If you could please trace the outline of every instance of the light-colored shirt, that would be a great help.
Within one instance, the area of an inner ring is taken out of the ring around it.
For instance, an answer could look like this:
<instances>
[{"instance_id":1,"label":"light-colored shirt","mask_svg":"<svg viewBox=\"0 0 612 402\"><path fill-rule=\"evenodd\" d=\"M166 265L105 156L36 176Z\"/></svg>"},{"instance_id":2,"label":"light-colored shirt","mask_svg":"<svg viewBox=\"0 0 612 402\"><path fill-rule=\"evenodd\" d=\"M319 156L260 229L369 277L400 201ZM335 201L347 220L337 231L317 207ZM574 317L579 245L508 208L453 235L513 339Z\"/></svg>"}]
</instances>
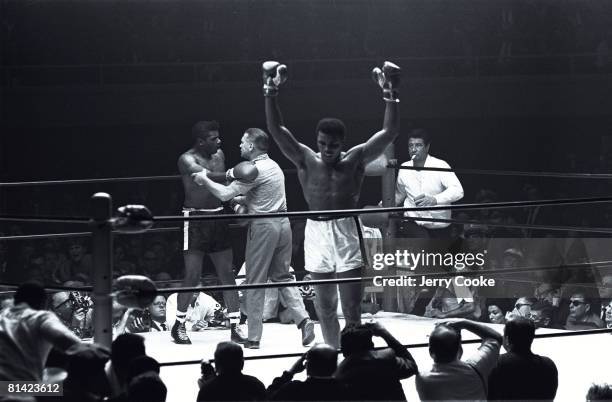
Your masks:
<instances>
[{"instance_id":1,"label":"light-colored shirt","mask_svg":"<svg viewBox=\"0 0 612 402\"><path fill-rule=\"evenodd\" d=\"M496 365L499 357L500 345L496 340L485 338L475 354L464 361L456 360L450 363L434 363L430 371L420 372L416 378L416 387L421 401L458 400L483 401L487 399L486 383L490 373Z\"/></svg>"},{"instance_id":2,"label":"light-colored shirt","mask_svg":"<svg viewBox=\"0 0 612 402\"><path fill-rule=\"evenodd\" d=\"M187 330L192 330L192 328L198 321L205 322L211 321L214 317L215 311L221 309L220 304L212 297L200 291L195 303L190 303L187 309L185 325ZM166 314L167 320L176 318L177 304L177 293L173 293L168 298L166 302Z\"/></svg>"},{"instance_id":3,"label":"light-colored shirt","mask_svg":"<svg viewBox=\"0 0 612 402\"><path fill-rule=\"evenodd\" d=\"M41 381L45 363L51 349L55 346L60 350L64 351L74 344L80 342L79 338L68 329L53 312L48 311L31 309L26 303L20 303L15 306L3 310L0 316L0 381Z\"/></svg>"},{"instance_id":4,"label":"light-colored shirt","mask_svg":"<svg viewBox=\"0 0 612 402\"><path fill-rule=\"evenodd\" d=\"M253 160L258 170L258 175L256 179L249 183L241 182L233 182L245 196L249 214L283 212L287 210L285 190L285 178L282 170L276 162L269 158L267 154L263 154Z\"/></svg>"},{"instance_id":5,"label":"light-colored shirt","mask_svg":"<svg viewBox=\"0 0 612 402\"><path fill-rule=\"evenodd\" d=\"M402 204L405 207L417 207L413 199L422 194L435 197L438 205L448 205L461 199L464 194L462 186L454 172L425 171L409 170L399 170L396 186L395 199L398 206ZM404 216L449 219L451 218L451 210L433 210L431 211L406 211ZM423 167L444 168L450 168L450 166L444 161L428 154ZM451 223L435 222L415 221L417 224L430 229L435 229L448 227ZM402 166L413 166L413 161L403 162Z\"/></svg>"}]
</instances>

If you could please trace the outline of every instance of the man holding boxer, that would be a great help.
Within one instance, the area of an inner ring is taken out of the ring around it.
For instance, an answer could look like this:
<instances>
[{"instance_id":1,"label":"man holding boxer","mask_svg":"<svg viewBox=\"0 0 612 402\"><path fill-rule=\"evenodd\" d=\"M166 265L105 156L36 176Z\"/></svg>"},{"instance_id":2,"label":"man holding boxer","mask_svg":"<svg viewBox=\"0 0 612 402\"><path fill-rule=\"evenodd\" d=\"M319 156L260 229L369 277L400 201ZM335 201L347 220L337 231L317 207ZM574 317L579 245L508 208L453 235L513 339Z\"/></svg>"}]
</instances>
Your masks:
<instances>
[{"instance_id":1,"label":"man holding boxer","mask_svg":"<svg viewBox=\"0 0 612 402\"><path fill-rule=\"evenodd\" d=\"M356 208L366 170L366 165L378 158L399 134L399 108L398 89L400 78L400 68L392 63L385 62L382 70L378 68L373 69L373 77L383 90L383 98L386 104L383 128L367 141L344 152L345 126L341 120L330 118L321 119L316 128L318 153L299 142L284 125L277 99L278 88L287 78L287 67L276 62L271 61L263 63L264 92L267 127L283 154L296 165L302 189L310 210L339 210ZM363 264L357 225L352 217L338 218L321 217L307 220L304 245L306 270L310 271L314 280L322 279L360 277ZM337 315L338 293L339 287L340 300L347 326L360 325L362 290L362 283L347 283L338 285L315 285L315 305L326 343L337 348L340 342L340 328Z\"/></svg>"},{"instance_id":2,"label":"man holding boxer","mask_svg":"<svg viewBox=\"0 0 612 402\"><path fill-rule=\"evenodd\" d=\"M250 128L245 131L240 144L241 156L249 162L242 162L227 172L227 178L234 181L227 186L214 182L206 170L193 174L193 179L196 184L201 185L222 201L227 201L241 195L240 201L252 215L287 211L285 191L284 175L277 163L268 157L269 137L265 132L257 128ZM288 218L250 219L245 253L246 279L248 284L272 282L291 282L292 278L289 269L292 247L292 232ZM248 341L244 344L245 348L259 349L263 328L263 316L265 289L247 289ZM297 287L278 288L287 305L287 310L293 321L302 331L302 343L305 347L314 340L314 326L306 311Z\"/></svg>"},{"instance_id":3,"label":"man holding boxer","mask_svg":"<svg viewBox=\"0 0 612 402\"><path fill-rule=\"evenodd\" d=\"M184 216L219 214L223 213L222 202L206 188L194 184L191 174L206 171L212 180L226 182L225 167L225 156L220 147L219 124L215 121L199 121L192 127L192 136L195 142L191 149L182 154L178 161L178 167L181 174L185 196L183 212ZM208 254L215 267L220 283L224 285L236 285L232 268L233 254L230 243L228 222L216 220L184 222L184 248L185 275L182 285L186 287L197 286L200 280L204 255ZM179 344L190 344L191 342L186 332L185 323L187 311L192 295L188 293L178 293L176 320L171 331L172 339ZM240 317L238 291L224 291L224 299L228 312L231 328L231 340L243 344L246 340L240 333L238 325Z\"/></svg>"}]
</instances>

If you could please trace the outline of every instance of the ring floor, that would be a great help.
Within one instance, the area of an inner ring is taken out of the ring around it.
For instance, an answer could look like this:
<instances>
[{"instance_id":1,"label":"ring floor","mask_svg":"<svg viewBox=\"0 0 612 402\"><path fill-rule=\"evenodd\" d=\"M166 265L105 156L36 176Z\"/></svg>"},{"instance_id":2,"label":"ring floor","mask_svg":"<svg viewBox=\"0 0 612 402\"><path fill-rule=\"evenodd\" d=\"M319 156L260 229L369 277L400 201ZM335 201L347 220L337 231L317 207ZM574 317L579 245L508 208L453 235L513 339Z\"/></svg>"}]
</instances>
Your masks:
<instances>
[{"instance_id":1,"label":"ring floor","mask_svg":"<svg viewBox=\"0 0 612 402\"><path fill-rule=\"evenodd\" d=\"M598 334L592 335L535 339L533 347L534 353L549 356L556 363L559 373L559 384L556 401L584 401L587 390L593 382L612 382L612 375L610 369L612 362L612 334ZM147 353L162 363L169 362L190 361L202 359L212 359L215 348L218 342L229 340L229 330L206 330L199 332L189 332L193 345L178 345L172 342L168 332L145 333ZM245 349L245 357L304 352L309 348L301 346L301 334L295 325L287 325L276 323L265 323L260 350ZM403 314L381 312L372 317L383 325L403 344L426 343L428 335L434 326L435 320ZM200 375L199 364L182 365L162 367L161 376L168 389L167 401L195 401L198 391L197 379ZM297 358L276 358L246 361L243 373L256 376L267 386L293 364ZM431 362L426 346L410 349L421 370L427 369ZM419 401L414 384L414 377L402 381L408 401ZM469 344L464 346L464 355L468 355L479 345ZM316 324L316 342L323 342L320 327ZM384 340L375 337L375 346L385 346ZM463 330L463 339L474 339L473 335ZM560 332L559 330L539 329L537 333ZM499 331L504 330L502 325L491 325ZM294 378L303 380L306 374L302 373ZM369 318L364 316L364 322Z\"/></svg>"}]
</instances>

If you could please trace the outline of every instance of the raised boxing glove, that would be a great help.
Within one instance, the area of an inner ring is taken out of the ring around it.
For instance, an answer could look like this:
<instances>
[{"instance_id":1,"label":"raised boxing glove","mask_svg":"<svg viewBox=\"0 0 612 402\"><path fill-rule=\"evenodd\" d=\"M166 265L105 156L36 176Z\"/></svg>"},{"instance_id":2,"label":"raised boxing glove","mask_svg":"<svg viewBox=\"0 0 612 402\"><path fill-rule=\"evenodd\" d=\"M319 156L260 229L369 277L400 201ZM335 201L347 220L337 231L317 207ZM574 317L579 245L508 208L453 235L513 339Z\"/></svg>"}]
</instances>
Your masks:
<instances>
[{"instance_id":1,"label":"raised boxing glove","mask_svg":"<svg viewBox=\"0 0 612 402\"><path fill-rule=\"evenodd\" d=\"M278 96L278 88L281 84L285 82L287 78L287 66L279 63L275 61L267 61L262 64L263 75L263 79L264 83L263 88L264 96Z\"/></svg>"},{"instance_id":2,"label":"raised boxing glove","mask_svg":"<svg viewBox=\"0 0 612 402\"><path fill-rule=\"evenodd\" d=\"M383 99L386 101L399 102L399 94L398 87L399 89L401 71L400 67L391 62L385 61L382 69L378 67L375 67L372 72L372 78L383 90Z\"/></svg>"}]
</instances>

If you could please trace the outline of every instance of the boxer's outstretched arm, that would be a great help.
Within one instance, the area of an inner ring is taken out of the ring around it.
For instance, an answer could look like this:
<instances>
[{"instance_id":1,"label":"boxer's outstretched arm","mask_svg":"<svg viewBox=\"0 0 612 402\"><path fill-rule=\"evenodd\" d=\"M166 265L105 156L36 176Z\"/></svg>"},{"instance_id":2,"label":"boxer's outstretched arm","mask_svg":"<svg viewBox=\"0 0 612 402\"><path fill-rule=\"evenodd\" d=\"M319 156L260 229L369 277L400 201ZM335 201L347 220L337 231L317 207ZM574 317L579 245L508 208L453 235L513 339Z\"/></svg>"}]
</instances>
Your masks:
<instances>
[{"instance_id":1,"label":"boxer's outstretched arm","mask_svg":"<svg viewBox=\"0 0 612 402\"><path fill-rule=\"evenodd\" d=\"M395 139L399 133L400 124L398 91L400 80L400 68L396 65L389 62L385 62L382 69L377 67L373 69L372 74L375 82L380 86L383 91L383 98L385 102L385 111L382 130L376 133L365 143L357 146L348 152L360 152L362 162L365 166L380 156L385 150Z\"/></svg>"},{"instance_id":2,"label":"boxer's outstretched arm","mask_svg":"<svg viewBox=\"0 0 612 402\"><path fill-rule=\"evenodd\" d=\"M266 122L268 130L274 140L278 145L283 154L296 165L299 166L303 163L307 147L304 145L298 142L291 132L283 125L283 121L277 99L277 97L265 97Z\"/></svg>"},{"instance_id":3,"label":"boxer's outstretched arm","mask_svg":"<svg viewBox=\"0 0 612 402\"><path fill-rule=\"evenodd\" d=\"M289 130L284 125L277 99L279 90L279 86L285 82L287 78L287 67L275 61L268 61L263 63L262 67L263 71L263 91L265 99L265 104L266 122L269 133L278 145L284 155L298 167L302 166L307 152L314 152L306 146L298 142Z\"/></svg>"}]
</instances>

